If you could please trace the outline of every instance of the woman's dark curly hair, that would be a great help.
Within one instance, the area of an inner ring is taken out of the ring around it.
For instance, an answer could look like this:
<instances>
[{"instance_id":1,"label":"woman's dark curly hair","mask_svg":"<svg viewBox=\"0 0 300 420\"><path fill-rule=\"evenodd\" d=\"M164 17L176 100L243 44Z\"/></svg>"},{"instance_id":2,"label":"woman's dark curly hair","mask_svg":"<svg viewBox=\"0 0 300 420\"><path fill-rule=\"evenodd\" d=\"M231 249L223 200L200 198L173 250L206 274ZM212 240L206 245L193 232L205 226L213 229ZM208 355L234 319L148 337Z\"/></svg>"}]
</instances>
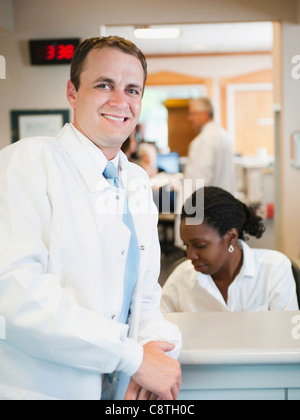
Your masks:
<instances>
[{"instance_id":1,"label":"woman's dark curly hair","mask_svg":"<svg viewBox=\"0 0 300 420\"><path fill-rule=\"evenodd\" d=\"M204 211L204 218L203 222L217 230L221 238L231 229L236 228L239 233L239 239L246 240L245 233L260 239L266 230L262 218L258 216L253 208L248 206L235 198L233 195L226 191L216 187L204 187L197 191L188 199L183 207L181 219L185 220L188 218L195 218ZM196 208L204 205L204 209Z\"/></svg>"}]
</instances>

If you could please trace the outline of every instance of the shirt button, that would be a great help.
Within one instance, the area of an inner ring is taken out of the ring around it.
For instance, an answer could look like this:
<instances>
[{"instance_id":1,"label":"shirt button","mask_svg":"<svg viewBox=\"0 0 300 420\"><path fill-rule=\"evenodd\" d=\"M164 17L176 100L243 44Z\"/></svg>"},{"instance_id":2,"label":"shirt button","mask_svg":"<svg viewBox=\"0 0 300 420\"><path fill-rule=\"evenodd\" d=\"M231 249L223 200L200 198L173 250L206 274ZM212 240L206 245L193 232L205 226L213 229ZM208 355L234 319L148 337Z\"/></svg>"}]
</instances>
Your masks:
<instances>
[{"instance_id":1,"label":"shirt button","mask_svg":"<svg viewBox=\"0 0 300 420\"><path fill-rule=\"evenodd\" d=\"M124 256L126 252L124 251L126 250L122 250L121 255Z\"/></svg>"},{"instance_id":2,"label":"shirt button","mask_svg":"<svg viewBox=\"0 0 300 420\"><path fill-rule=\"evenodd\" d=\"M144 251L145 250L145 246L143 244L140 248L141 251Z\"/></svg>"},{"instance_id":3,"label":"shirt button","mask_svg":"<svg viewBox=\"0 0 300 420\"><path fill-rule=\"evenodd\" d=\"M114 313L111 317L112 320L114 321L116 319L116 315Z\"/></svg>"}]
</instances>

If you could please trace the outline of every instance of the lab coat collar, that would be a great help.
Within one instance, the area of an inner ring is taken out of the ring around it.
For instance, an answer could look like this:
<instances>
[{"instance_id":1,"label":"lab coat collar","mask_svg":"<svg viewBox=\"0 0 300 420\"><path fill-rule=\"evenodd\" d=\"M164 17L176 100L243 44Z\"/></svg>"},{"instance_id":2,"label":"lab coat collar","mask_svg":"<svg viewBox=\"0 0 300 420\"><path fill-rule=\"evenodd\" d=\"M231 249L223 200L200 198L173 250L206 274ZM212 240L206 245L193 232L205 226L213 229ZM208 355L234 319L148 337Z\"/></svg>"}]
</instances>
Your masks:
<instances>
[{"instance_id":1,"label":"lab coat collar","mask_svg":"<svg viewBox=\"0 0 300 420\"><path fill-rule=\"evenodd\" d=\"M195 270L194 274L194 278L196 287L195 293L197 293L197 286L200 285L207 294L208 290L208 298L214 297L217 301L221 303L223 311L228 311L228 306L225 302L220 292L215 283L210 275L205 275L201 273L197 273ZM249 246L243 241L239 241L241 247L243 251L243 265L239 273L232 283L236 283L242 281L245 277L256 278L256 265L254 256L253 252Z\"/></svg>"},{"instance_id":2,"label":"lab coat collar","mask_svg":"<svg viewBox=\"0 0 300 420\"><path fill-rule=\"evenodd\" d=\"M242 276L246 276L254 278L256 275L256 265L254 255L252 250L251 249L244 241L240 240L240 246L242 247L243 253L243 265L241 271Z\"/></svg>"},{"instance_id":3,"label":"lab coat collar","mask_svg":"<svg viewBox=\"0 0 300 420\"><path fill-rule=\"evenodd\" d=\"M101 169L106 167L108 161L106 157L100 148L98 147L72 124L70 124L73 130L85 148L88 152L98 168ZM119 164L119 152L116 157L111 161L113 163L117 170L118 170Z\"/></svg>"},{"instance_id":4,"label":"lab coat collar","mask_svg":"<svg viewBox=\"0 0 300 420\"><path fill-rule=\"evenodd\" d=\"M202 135L205 132L210 130L211 128L216 127L217 124L216 124L214 120L212 120L208 122L203 126L201 133Z\"/></svg>"},{"instance_id":5,"label":"lab coat collar","mask_svg":"<svg viewBox=\"0 0 300 420\"><path fill-rule=\"evenodd\" d=\"M68 154L76 166L90 191L95 192L103 190L109 187L109 185L102 174L107 164L107 159L100 149L82 134L71 124L66 124L57 137ZM129 171L130 167L127 157L120 150L119 157L119 167L121 171Z\"/></svg>"}]
</instances>

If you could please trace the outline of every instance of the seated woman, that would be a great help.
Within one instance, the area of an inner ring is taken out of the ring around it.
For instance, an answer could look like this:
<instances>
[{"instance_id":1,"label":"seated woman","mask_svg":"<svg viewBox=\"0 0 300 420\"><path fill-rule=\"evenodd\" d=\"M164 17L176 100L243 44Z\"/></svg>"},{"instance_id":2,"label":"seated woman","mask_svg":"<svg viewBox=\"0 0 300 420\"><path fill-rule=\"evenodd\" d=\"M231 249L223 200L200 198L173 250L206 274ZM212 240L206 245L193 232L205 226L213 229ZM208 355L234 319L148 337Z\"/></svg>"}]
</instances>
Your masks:
<instances>
[{"instance_id":1,"label":"seated woman","mask_svg":"<svg viewBox=\"0 0 300 420\"><path fill-rule=\"evenodd\" d=\"M179 265L171 275L163 288L162 305L163 312L204 312L275 311L289 311L298 310L295 281L293 277L290 260L282 254L275 251L259 249L251 249L245 242L245 235L249 234L257 238L261 238L265 230L262 219L258 217L252 208L247 206L222 189L214 187L206 187L197 191L188 199L183 208L180 232L181 237L187 248L188 260ZM196 220L204 211L204 221Z\"/></svg>"}]
</instances>

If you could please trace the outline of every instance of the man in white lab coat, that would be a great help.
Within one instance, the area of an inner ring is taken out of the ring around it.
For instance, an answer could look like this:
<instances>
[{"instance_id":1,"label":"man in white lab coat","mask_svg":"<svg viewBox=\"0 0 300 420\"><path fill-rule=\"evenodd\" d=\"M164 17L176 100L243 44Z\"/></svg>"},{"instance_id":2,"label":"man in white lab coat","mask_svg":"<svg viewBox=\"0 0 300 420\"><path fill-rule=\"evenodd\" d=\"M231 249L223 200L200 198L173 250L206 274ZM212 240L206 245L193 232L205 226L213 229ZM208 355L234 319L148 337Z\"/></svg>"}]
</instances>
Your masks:
<instances>
[{"instance_id":1,"label":"man in white lab coat","mask_svg":"<svg viewBox=\"0 0 300 420\"><path fill-rule=\"evenodd\" d=\"M177 327L165 321L159 309L161 293L158 283L160 252L157 231L157 212L153 203L150 182L142 169L130 163L120 149L138 122L146 76L146 63L142 53L132 44L117 37L86 39L75 53L71 69L71 78L67 87L67 97L74 111L74 124L67 124L56 138L32 138L20 141L0 152L0 316L5 320L6 340L0 340L0 399L100 399L103 391L102 382L109 383L105 375L117 371L132 378L123 391L127 399L177 399L182 374L179 364L175 359L179 354L181 337ZM106 171L109 161L117 174L115 178L108 176ZM124 209L128 207L132 225L125 223ZM134 266L128 277L127 264Z\"/></svg>"},{"instance_id":2,"label":"man in white lab coat","mask_svg":"<svg viewBox=\"0 0 300 420\"><path fill-rule=\"evenodd\" d=\"M185 179L194 180L204 180L204 185L219 187L229 192L234 193L234 153L232 141L227 133L224 129L214 122L214 110L211 101L207 98L199 98L201 99L192 100L189 105L189 120L193 125L199 134L191 143L189 149L189 158L186 166L185 175Z\"/></svg>"}]
</instances>

